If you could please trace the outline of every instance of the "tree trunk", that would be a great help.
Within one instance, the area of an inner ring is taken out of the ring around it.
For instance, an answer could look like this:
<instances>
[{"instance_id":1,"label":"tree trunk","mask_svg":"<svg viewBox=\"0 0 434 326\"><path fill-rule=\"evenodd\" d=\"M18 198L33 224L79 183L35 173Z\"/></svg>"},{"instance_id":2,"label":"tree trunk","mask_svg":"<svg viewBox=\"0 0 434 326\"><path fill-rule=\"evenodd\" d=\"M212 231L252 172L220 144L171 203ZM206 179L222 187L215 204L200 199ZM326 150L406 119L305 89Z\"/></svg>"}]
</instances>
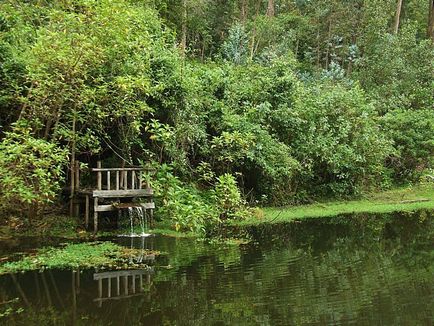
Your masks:
<instances>
[{"instance_id":1,"label":"tree trunk","mask_svg":"<svg viewBox=\"0 0 434 326\"><path fill-rule=\"evenodd\" d=\"M182 3L182 11L183 11L182 15L181 42L181 55L184 56L185 56L186 51L187 35L187 0L183 0Z\"/></svg>"},{"instance_id":2,"label":"tree trunk","mask_svg":"<svg viewBox=\"0 0 434 326\"><path fill-rule=\"evenodd\" d=\"M395 17L394 22L393 30L393 34L397 34L399 29L400 20L401 12L403 1L404 0L398 0Z\"/></svg>"},{"instance_id":3,"label":"tree trunk","mask_svg":"<svg viewBox=\"0 0 434 326\"><path fill-rule=\"evenodd\" d=\"M243 24L244 25L247 19L248 13L248 0L242 0L241 7L241 18L240 16L241 21Z\"/></svg>"},{"instance_id":4,"label":"tree trunk","mask_svg":"<svg viewBox=\"0 0 434 326\"><path fill-rule=\"evenodd\" d=\"M268 0L267 15L267 16L272 17L274 17L275 13L274 4L274 0Z\"/></svg>"},{"instance_id":5,"label":"tree trunk","mask_svg":"<svg viewBox=\"0 0 434 326\"><path fill-rule=\"evenodd\" d=\"M429 10L428 29L428 36L432 41L434 44L434 0L429 0Z\"/></svg>"}]
</instances>

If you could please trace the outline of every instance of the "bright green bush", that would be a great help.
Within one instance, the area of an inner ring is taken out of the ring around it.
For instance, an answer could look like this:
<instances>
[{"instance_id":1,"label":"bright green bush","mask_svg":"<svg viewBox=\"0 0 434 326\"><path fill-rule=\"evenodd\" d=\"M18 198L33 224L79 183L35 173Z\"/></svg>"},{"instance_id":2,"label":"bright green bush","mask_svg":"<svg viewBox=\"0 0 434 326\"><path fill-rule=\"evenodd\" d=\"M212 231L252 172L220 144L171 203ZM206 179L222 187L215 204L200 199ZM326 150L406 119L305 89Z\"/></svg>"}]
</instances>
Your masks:
<instances>
[{"instance_id":1,"label":"bright green bush","mask_svg":"<svg viewBox=\"0 0 434 326\"><path fill-rule=\"evenodd\" d=\"M208 194L199 190L192 185L184 183L172 173L173 169L168 165L164 164L158 167L157 173L152 183L155 192L157 203L157 216L164 222L169 221L170 226L177 231L189 231L201 234L205 233L206 228L214 224L218 221L218 214L216 209L213 205L211 194Z\"/></svg>"},{"instance_id":2,"label":"bright green bush","mask_svg":"<svg viewBox=\"0 0 434 326\"><path fill-rule=\"evenodd\" d=\"M233 216L243 205L243 201L235 179L231 174L226 173L218 177L216 183L214 191L215 191L215 198L217 206L219 209L221 218L227 218Z\"/></svg>"},{"instance_id":3,"label":"bright green bush","mask_svg":"<svg viewBox=\"0 0 434 326\"><path fill-rule=\"evenodd\" d=\"M52 202L54 198L58 195L63 177L63 171L67 158L66 152L53 143L48 142L42 139L38 139L33 136L27 122L20 121L14 125L13 131L7 132L5 137L0 144L0 206L3 210L19 212L25 212L31 215L38 214L39 210L45 204Z\"/></svg>"},{"instance_id":4,"label":"bright green bush","mask_svg":"<svg viewBox=\"0 0 434 326\"><path fill-rule=\"evenodd\" d=\"M285 141L291 148L295 157L301 164L301 171L296 182L301 196L304 192L310 196L346 196L355 194L371 186L381 185L384 172L384 161L392 150L390 142L383 134L378 126L378 118L374 109L367 99L363 91L358 87L348 89L342 86L333 84L317 86L307 90L301 104L294 110L288 113L288 123L289 139Z\"/></svg>"},{"instance_id":5,"label":"bright green bush","mask_svg":"<svg viewBox=\"0 0 434 326\"><path fill-rule=\"evenodd\" d=\"M392 110L381 119L381 124L384 131L394 142L394 147L396 150L387 160L388 167L392 169L394 179L400 182L411 181L415 181L422 175L424 171L434 166L434 112L431 108L424 110Z\"/></svg>"}]
</instances>

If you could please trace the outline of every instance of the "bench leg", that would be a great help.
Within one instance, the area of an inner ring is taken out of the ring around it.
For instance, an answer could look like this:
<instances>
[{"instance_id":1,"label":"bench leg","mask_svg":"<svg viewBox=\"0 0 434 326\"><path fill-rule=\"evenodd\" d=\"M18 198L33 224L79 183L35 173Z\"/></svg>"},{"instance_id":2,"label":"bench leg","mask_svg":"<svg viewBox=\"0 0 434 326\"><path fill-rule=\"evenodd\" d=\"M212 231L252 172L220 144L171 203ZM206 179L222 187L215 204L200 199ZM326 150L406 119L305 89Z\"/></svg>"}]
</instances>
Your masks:
<instances>
[{"instance_id":1,"label":"bench leg","mask_svg":"<svg viewBox=\"0 0 434 326\"><path fill-rule=\"evenodd\" d=\"M94 200L94 233L97 233L98 229L98 210L97 212L98 204L98 199L97 196Z\"/></svg>"},{"instance_id":2,"label":"bench leg","mask_svg":"<svg viewBox=\"0 0 434 326\"><path fill-rule=\"evenodd\" d=\"M89 195L86 195L85 198L85 227L87 231L89 224Z\"/></svg>"}]
</instances>

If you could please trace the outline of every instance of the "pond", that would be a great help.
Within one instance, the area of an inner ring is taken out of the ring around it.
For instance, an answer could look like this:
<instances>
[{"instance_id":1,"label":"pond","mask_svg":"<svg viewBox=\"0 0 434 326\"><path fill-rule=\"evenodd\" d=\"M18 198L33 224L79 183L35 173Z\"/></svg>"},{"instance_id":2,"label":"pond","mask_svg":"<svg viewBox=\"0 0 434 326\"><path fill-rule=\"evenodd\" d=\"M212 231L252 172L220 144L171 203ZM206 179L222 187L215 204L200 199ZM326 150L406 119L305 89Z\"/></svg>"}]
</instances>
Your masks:
<instances>
[{"instance_id":1,"label":"pond","mask_svg":"<svg viewBox=\"0 0 434 326\"><path fill-rule=\"evenodd\" d=\"M240 245L202 242L191 239L179 239L160 236L144 238L117 238L109 240L131 247L158 250L164 254L149 262L149 267L137 270L64 270L36 271L0 277L0 324L11 325L251 325L434 325L434 220L431 212L414 213L311 219L296 223L256 226L245 230L252 240L249 244ZM21 250L19 242L9 246L7 250Z\"/></svg>"}]
</instances>

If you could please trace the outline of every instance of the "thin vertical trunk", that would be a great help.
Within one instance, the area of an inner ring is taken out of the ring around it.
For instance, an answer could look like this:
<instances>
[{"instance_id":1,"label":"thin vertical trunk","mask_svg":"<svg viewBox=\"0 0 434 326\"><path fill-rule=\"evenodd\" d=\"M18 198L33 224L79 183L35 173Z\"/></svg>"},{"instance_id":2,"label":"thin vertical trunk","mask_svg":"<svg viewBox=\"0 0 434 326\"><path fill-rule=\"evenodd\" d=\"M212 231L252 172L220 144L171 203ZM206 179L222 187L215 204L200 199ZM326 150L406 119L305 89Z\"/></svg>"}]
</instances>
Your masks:
<instances>
[{"instance_id":1,"label":"thin vertical trunk","mask_svg":"<svg viewBox=\"0 0 434 326\"><path fill-rule=\"evenodd\" d=\"M241 15L240 20L244 25L247 19L248 13L248 0L242 0L241 7Z\"/></svg>"},{"instance_id":2,"label":"thin vertical trunk","mask_svg":"<svg viewBox=\"0 0 434 326\"><path fill-rule=\"evenodd\" d=\"M261 2L259 1L256 2L255 11L256 11L255 14L254 24L252 34L252 36L250 48L250 59L253 59L255 51L256 37L257 30L256 29L256 25L257 17L259 16L260 6Z\"/></svg>"},{"instance_id":3,"label":"thin vertical trunk","mask_svg":"<svg viewBox=\"0 0 434 326\"><path fill-rule=\"evenodd\" d=\"M184 56L185 56L187 39L187 0L183 0L182 3L182 12L183 10L182 18L181 45L181 55Z\"/></svg>"},{"instance_id":4,"label":"thin vertical trunk","mask_svg":"<svg viewBox=\"0 0 434 326\"><path fill-rule=\"evenodd\" d=\"M326 51L326 56L325 61L326 59L325 68L327 71L329 66L330 49L331 46L328 44L330 44L331 36L332 26L331 19L329 20L328 29L328 41Z\"/></svg>"},{"instance_id":5,"label":"thin vertical trunk","mask_svg":"<svg viewBox=\"0 0 434 326\"><path fill-rule=\"evenodd\" d=\"M429 0L429 10L428 29L428 36L432 41L434 44L434 0Z\"/></svg>"},{"instance_id":6,"label":"thin vertical trunk","mask_svg":"<svg viewBox=\"0 0 434 326\"><path fill-rule=\"evenodd\" d=\"M398 0L397 5L396 12L395 16L393 29L393 33L396 34L398 33L400 21L401 12L402 8L403 0Z\"/></svg>"},{"instance_id":7,"label":"thin vertical trunk","mask_svg":"<svg viewBox=\"0 0 434 326\"><path fill-rule=\"evenodd\" d=\"M268 0L267 13L266 13L268 17L273 17L275 16L274 1L275 0Z\"/></svg>"},{"instance_id":8,"label":"thin vertical trunk","mask_svg":"<svg viewBox=\"0 0 434 326\"><path fill-rule=\"evenodd\" d=\"M75 170L76 148L76 112L74 108L72 126L71 153L70 162L70 206L69 208L70 212L70 216L73 216L74 212L73 208L74 204L75 188Z\"/></svg>"}]
</instances>

